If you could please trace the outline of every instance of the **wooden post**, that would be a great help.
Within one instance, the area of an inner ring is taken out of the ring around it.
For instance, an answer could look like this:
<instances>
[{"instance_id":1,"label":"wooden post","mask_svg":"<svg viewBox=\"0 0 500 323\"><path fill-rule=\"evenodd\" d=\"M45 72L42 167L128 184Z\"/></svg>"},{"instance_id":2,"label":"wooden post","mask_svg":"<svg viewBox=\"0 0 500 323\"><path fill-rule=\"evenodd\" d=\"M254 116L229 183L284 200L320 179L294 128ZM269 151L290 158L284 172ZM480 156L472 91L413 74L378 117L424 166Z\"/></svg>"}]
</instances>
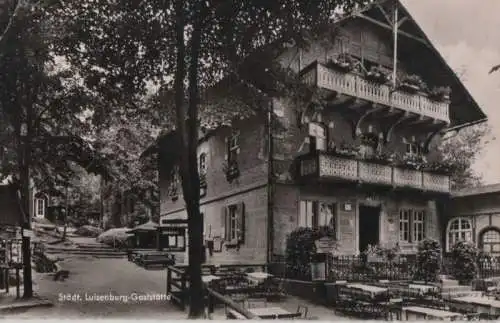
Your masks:
<instances>
[{"instance_id":1,"label":"wooden post","mask_svg":"<svg viewBox=\"0 0 500 323\"><path fill-rule=\"evenodd\" d=\"M171 269L168 266L167 268L167 281L166 290L166 294L169 295L171 291L171 287L172 273Z\"/></svg>"},{"instance_id":2,"label":"wooden post","mask_svg":"<svg viewBox=\"0 0 500 323\"><path fill-rule=\"evenodd\" d=\"M393 87L395 90L397 83L397 65L398 53L397 55L398 49L398 6L396 2L394 2L394 6L393 27L393 36L394 40L393 59Z\"/></svg>"},{"instance_id":3,"label":"wooden post","mask_svg":"<svg viewBox=\"0 0 500 323\"><path fill-rule=\"evenodd\" d=\"M9 275L9 268L6 268L5 270L5 274L6 290L7 295L9 292L9 282L10 284Z\"/></svg>"},{"instance_id":4,"label":"wooden post","mask_svg":"<svg viewBox=\"0 0 500 323\"><path fill-rule=\"evenodd\" d=\"M180 301L180 305L182 310L185 310L186 300L188 293L187 289L186 288L186 274L184 273L182 273L180 279L181 277L181 284Z\"/></svg>"},{"instance_id":5,"label":"wooden post","mask_svg":"<svg viewBox=\"0 0 500 323\"><path fill-rule=\"evenodd\" d=\"M16 267L16 298L20 298L20 278L19 267Z\"/></svg>"}]
</instances>

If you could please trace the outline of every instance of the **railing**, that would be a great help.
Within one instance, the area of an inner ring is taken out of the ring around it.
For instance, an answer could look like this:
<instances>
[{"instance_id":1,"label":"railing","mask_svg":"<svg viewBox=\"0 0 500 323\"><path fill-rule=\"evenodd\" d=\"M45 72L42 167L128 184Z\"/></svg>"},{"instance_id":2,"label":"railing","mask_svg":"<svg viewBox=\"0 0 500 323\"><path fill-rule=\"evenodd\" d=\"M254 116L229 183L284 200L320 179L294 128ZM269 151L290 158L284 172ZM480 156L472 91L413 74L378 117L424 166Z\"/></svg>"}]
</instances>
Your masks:
<instances>
[{"instance_id":1,"label":"railing","mask_svg":"<svg viewBox=\"0 0 500 323\"><path fill-rule=\"evenodd\" d=\"M260 320L260 318L246 309L236 303L229 298L208 287L207 288L207 306L209 315L214 312L215 301L217 301L223 304L227 307L237 312L242 319Z\"/></svg>"},{"instance_id":2,"label":"railing","mask_svg":"<svg viewBox=\"0 0 500 323\"><path fill-rule=\"evenodd\" d=\"M171 266L167 267L167 281L166 292L170 299L178 304L181 310L185 310L187 302L188 293L187 286L187 275L184 270Z\"/></svg>"},{"instance_id":3,"label":"railing","mask_svg":"<svg viewBox=\"0 0 500 323\"><path fill-rule=\"evenodd\" d=\"M348 95L360 98L365 100L384 105L419 114L449 123L449 103L430 100L425 94L419 93L412 94L401 91L394 91L387 85L370 82L359 75L333 70L317 62L314 62L303 70L302 75L303 81L307 84L314 85Z\"/></svg>"},{"instance_id":4,"label":"railing","mask_svg":"<svg viewBox=\"0 0 500 323\"><path fill-rule=\"evenodd\" d=\"M415 257L399 256L398 258L391 261L367 262L365 257L361 256L337 256L330 260L331 275L330 280L339 281L339 280L350 281L374 281L381 280L400 281L413 279L416 266L416 261Z\"/></svg>"},{"instance_id":5,"label":"railing","mask_svg":"<svg viewBox=\"0 0 500 323\"><path fill-rule=\"evenodd\" d=\"M500 277L500 257L496 256L491 256L487 258L479 259L476 261L477 269L476 278L481 279L486 279L494 277ZM453 277L454 269L454 265L452 259L450 255L444 255L442 262L442 270L441 268L442 273Z\"/></svg>"},{"instance_id":6,"label":"railing","mask_svg":"<svg viewBox=\"0 0 500 323\"><path fill-rule=\"evenodd\" d=\"M341 157L324 153L319 153L316 155L306 155L300 157L300 177L317 177L325 179L334 179L349 181L356 181L384 185L391 185L397 187L409 187L417 189L446 193L450 192L450 180L449 176L425 171L406 169L371 162L363 160L358 160L347 157Z\"/></svg>"}]
</instances>

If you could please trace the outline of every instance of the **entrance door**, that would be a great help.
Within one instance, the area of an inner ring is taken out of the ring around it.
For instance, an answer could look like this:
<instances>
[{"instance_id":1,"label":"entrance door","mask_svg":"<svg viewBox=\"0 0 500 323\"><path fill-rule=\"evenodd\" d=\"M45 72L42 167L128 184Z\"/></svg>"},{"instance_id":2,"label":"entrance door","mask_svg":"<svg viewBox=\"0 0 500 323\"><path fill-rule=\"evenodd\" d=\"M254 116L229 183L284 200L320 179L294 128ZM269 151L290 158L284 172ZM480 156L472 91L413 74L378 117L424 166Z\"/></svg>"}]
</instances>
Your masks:
<instances>
[{"instance_id":1,"label":"entrance door","mask_svg":"<svg viewBox=\"0 0 500 323\"><path fill-rule=\"evenodd\" d=\"M373 207L361 205L359 207L359 252L363 252L367 249L368 245L375 245L379 244L380 218L380 207Z\"/></svg>"}]
</instances>

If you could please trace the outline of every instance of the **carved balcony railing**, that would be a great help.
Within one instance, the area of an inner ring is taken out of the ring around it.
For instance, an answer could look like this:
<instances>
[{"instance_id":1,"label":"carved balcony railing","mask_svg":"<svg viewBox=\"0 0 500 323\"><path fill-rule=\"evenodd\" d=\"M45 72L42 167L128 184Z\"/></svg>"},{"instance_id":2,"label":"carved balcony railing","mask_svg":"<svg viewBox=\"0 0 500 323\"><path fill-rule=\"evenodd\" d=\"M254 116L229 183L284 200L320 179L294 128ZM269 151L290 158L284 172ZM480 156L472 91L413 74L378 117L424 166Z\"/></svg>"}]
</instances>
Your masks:
<instances>
[{"instance_id":1,"label":"carved balcony railing","mask_svg":"<svg viewBox=\"0 0 500 323\"><path fill-rule=\"evenodd\" d=\"M321 152L316 154L304 155L299 157L299 162L300 178L314 178L326 180L358 182L403 188L404 187L435 192L446 193L450 193L450 179L448 175L434 173L425 171L409 169L371 162L364 160L358 160L347 157L343 157Z\"/></svg>"},{"instance_id":2,"label":"carved balcony railing","mask_svg":"<svg viewBox=\"0 0 500 323\"><path fill-rule=\"evenodd\" d=\"M393 91L390 86L376 83L368 81L360 75L338 71L327 67L317 62L314 62L302 71L302 79L306 84L313 85L347 95L363 99L371 102L396 108L446 122L450 123L449 112L449 103L430 100L424 93L407 93L399 90Z\"/></svg>"}]
</instances>

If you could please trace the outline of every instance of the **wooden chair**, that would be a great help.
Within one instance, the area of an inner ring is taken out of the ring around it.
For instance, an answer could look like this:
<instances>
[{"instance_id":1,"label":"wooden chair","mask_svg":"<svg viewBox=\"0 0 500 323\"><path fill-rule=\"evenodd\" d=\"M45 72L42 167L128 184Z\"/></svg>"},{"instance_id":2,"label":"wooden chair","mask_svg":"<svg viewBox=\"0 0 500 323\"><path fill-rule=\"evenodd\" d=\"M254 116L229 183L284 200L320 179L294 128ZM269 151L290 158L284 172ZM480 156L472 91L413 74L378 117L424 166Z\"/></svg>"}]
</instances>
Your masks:
<instances>
[{"instance_id":1,"label":"wooden chair","mask_svg":"<svg viewBox=\"0 0 500 323\"><path fill-rule=\"evenodd\" d=\"M297 308L296 312L301 314L301 318L306 319L307 319L308 313L308 307L304 305L300 304L297 307Z\"/></svg>"}]
</instances>

